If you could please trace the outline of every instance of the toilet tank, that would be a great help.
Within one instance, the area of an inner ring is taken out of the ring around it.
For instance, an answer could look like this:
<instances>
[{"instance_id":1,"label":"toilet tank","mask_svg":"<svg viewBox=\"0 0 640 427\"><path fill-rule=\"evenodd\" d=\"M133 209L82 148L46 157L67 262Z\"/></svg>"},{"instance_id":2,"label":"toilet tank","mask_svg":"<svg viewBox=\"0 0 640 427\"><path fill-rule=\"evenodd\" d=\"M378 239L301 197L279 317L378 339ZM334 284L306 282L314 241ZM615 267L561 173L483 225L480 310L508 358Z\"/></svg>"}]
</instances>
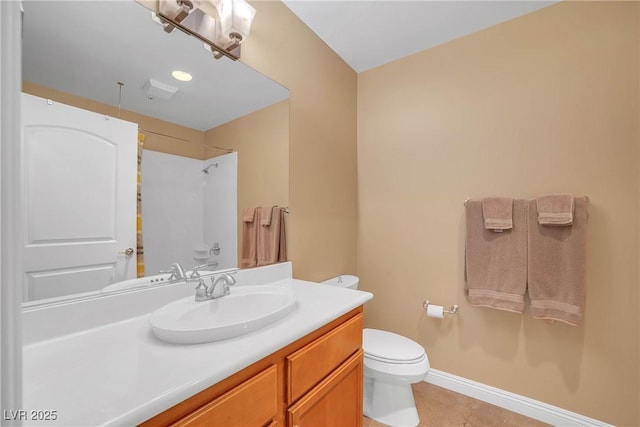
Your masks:
<instances>
[{"instance_id":1,"label":"toilet tank","mask_svg":"<svg viewBox=\"0 0 640 427\"><path fill-rule=\"evenodd\" d=\"M352 289L358 289L359 279L357 276L349 275L341 275L336 277L326 280L320 283L329 285Z\"/></svg>"}]
</instances>

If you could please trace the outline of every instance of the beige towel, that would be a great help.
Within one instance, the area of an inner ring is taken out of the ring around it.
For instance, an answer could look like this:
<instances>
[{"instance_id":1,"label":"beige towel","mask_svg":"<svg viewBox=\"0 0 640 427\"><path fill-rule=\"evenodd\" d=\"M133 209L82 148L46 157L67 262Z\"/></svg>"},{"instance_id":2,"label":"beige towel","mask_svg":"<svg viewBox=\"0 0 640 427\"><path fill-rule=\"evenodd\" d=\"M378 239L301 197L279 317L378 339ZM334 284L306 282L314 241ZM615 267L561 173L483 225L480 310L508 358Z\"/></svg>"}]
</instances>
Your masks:
<instances>
[{"instance_id":1,"label":"beige towel","mask_svg":"<svg viewBox=\"0 0 640 427\"><path fill-rule=\"evenodd\" d=\"M533 317L537 318L562 321L571 325L577 325L581 319L585 295L585 245L586 239L585 232L587 217L587 204L586 197L575 197L575 210L573 216L573 225L569 227L551 227L539 224L536 214L536 200L530 200L529 208L528 279L529 295L531 302L530 310Z\"/></svg>"},{"instance_id":2,"label":"beige towel","mask_svg":"<svg viewBox=\"0 0 640 427\"><path fill-rule=\"evenodd\" d=\"M260 208L245 208L243 211L242 236L241 243L241 255L240 268L249 268L257 266L257 250L256 243L257 229L259 226L255 218Z\"/></svg>"},{"instance_id":3,"label":"beige towel","mask_svg":"<svg viewBox=\"0 0 640 427\"><path fill-rule=\"evenodd\" d=\"M484 222L484 228L498 231L513 229L512 213L513 209L513 199L504 197L490 197L482 199L482 206Z\"/></svg>"},{"instance_id":4,"label":"beige towel","mask_svg":"<svg viewBox=\"0 0 640 427\"><path fill-rule=\"evenodd\" d=\"M548 195L536 198L537 220L539 224L558 226L562 226L571 225L573 222L574 202L574 198L572 194L557 194L553 195Z\"/></svg>"},{"instance_id":5,"label":"beige towel","mask_svg":"<svg viewBox=\"0 0 640 427\"><path fill-rule=\"evenodd\" d=\"M471 305L484 306L519 313L524 312L524 295L526 291L527 269L527 219L526 212L528 203L524 200L513 200L513 228L500 233L485 229L483 224L482 201L478 200L469 200L466 204L466 224L467 228L466 241L465 270L467 299Z\"/></svg>"},{"instance_id":6,"label":"beige towel","mask_svg":"<svg viewBox=\"0 0 640 427\"><path fill-rule=\"evenodd\" d=\"M257 265L259 266L272 264L277 262L279 257L281 232L281 223L282 210L278 208L261 208L264 209L268 209L271 213L270 225L260 225L257 234Z\"/></svg>"},{"instance_id":7,"label":"beige towel","mask_svg":"<svg viewBox=\"0 0 640 427\"><path fill-rule=\"evenodd\" d=\"M272 211L275 206L271 206L273 207L265 207L261 208L260 222L262 226L267 226L271 225L272 217Z\"/></svg>"},{"instance_id":8,"label":"beige towel","mask_svg":"<svg viewBox=\"0 0 640 427\"><path fill-rule=\"evenodd\" d=\"M255 217L255 207L251 207L249 208L244 208L243 213L243 222L253 222Z\"/></svg>"}]
</instances>

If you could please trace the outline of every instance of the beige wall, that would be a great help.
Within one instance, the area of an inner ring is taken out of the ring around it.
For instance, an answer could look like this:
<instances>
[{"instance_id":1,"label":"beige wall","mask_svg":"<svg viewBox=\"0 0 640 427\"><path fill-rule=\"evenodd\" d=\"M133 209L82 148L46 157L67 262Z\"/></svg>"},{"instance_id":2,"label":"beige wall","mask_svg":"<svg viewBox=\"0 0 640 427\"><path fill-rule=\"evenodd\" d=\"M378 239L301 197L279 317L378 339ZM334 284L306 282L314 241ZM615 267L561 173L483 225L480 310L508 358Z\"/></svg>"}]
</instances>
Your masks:
<instances>
[{"instance_id":1,"label":"beige wall","mask_svg":"<svg viewBox=\"0 0 640 427\"><path fill-rule=\"evenodd\" d=\"M204 159L204 132L190 128L178 125L126 110L118 111L118 108L47 87L28 82L23 82L23 91L30 94L50 99L62 103L133 122L139 124L139 129L145 136L145 149L198 159Z\"/></svg>"},{"instance_id":2,"label":"beige wall","mask_svg":"<svg viewBox=\"0 0 640 427\"><path fill-rule=\"evenodd\" d=\"M357 75L280 1L252 1L257 13L249 37L242 47L242 61L290 89L289 205L291 212L289 216L289 257L293 262L294 274L298 279L319 280L346 273L354 273L356 269L357 178L356 169L356 103Z\"/></svg>"},{"instance_id":3,"label":"beige wall","mask_svg":"<svg viewBox=\"0 0 640 427\"><path fill-rule=\"evenodd\" d=\"M376 295L365 307L365 326L385 328L411 337L426 347L433 367L617 425L640 426L639 365L639 158L639 4L635 2L564 2L358 75L358 188L359 192L358 269L362 288ZM524 315L468 306L463 292L464 222L463 199L495 195L526 197L554 192L571 192L590 196L587 256L587 299L584 319L580 327L546 323ZM441 320L426 318L420 306L426 297L438 304L461 304L460 315Z\"/></svg>"},{"instance_id":4,"label":"beige wall","mask_svg":"<svg viewBox=\"0 0 640 427\"><path fill-rule=\"evenodd\" d=\"M287 207L289 203L289 101L286 100L273 105L205 132L205 146L218 146L231 148L238 152L238 186L237 197L239 218L238 219L238 260L240 256L242 239L240 233L242 222L240 218L245 207L278 205ZM218 149L205 148L206 159L221 153Z\"/></svg>"}]
</instances>

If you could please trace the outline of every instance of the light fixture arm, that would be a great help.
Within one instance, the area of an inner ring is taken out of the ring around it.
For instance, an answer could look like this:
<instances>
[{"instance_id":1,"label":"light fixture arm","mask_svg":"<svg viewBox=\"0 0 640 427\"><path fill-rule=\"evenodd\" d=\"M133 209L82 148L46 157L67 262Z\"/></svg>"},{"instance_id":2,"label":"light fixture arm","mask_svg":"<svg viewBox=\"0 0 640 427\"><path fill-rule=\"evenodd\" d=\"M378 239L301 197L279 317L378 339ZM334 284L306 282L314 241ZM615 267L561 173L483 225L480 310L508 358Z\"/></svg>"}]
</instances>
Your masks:
<instances>
[{"instance_id":1,"label":"light fixture arm","mask_svg":"<svg viewBox=\"0 0 640 427\"><path fill-rule=\"evenodd\" d=\"M177 0L177 3L180 7L178 14L176 15L174 19L178 22L182 22L191 12L193 8L193 4L191 1L185 0Z\"/></svg>"},{"instance_id":2,"label":"light fixture arm","mask_svg":"<svg viewBox=\"0 0 640 427\"><path fill-rule=\"evenodd\" d=\"M206 0L215 5L215 9L200 7L200 0L158 0L157 4L156 15L161 21L166 32L172 32L176 28L204 42L212 50L214 58L218 59L225 56L233 60L239 59L241 44L249 33L252 20L255 14L255 9L244 0Z\"/></svg>"}]
</instances>

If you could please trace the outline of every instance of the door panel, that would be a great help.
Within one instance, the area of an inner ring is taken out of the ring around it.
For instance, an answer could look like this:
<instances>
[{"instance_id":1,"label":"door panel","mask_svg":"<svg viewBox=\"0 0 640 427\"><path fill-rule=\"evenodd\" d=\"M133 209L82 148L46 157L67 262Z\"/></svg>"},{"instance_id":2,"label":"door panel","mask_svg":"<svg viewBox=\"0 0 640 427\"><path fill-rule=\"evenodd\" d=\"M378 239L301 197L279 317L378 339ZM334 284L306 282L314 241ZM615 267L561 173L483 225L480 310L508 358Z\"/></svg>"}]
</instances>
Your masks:
<instances>
[{"instance_id":1,"label":"door panel","mask_svg":"<svg viewBox=\"0 0 640 427\"><path fill-rule=\"evenodd\" d=\"M136 215L137 125L132 123L29 95L23 93L23 198L22 205L25 216L24 280L26 300L47 298L97 290L114 282L134 278L136 269L135 254L128 256L123 253L126 249L136 247L135 219Z\"/></svg>"},{"instance_id":2,"label":"door panel","mask_svg":"<svg viewBox=\"0 0 640 427\"><path fill-rule=\"evenodd\" d=\"M35 300L58 297L62 294L67 295L82 293L87 292L86 288L87 282L95 281L97 279L102 282L109 281L114 274L114 265L103 265L87 266L79 268L74 268L54 270L46 270L27 273L27 300Z\"/></svg>"},{"instance_id":3,"label":"door panel","mask_svg":"<svg viewBox=\"0 0 640 427\"><path fill-rule=\"evenodd\" d=\"M43 244L47 243L108 241L116 239L115 199L117 190L116 185L117 145L113 142L89 133L71 128L59 128L39 126L30 126L25 129L25 157L27 161L28 215L28 233L27 242ZM88 182L79 177L88 177Z\"/></svg>"}]
</instances>

